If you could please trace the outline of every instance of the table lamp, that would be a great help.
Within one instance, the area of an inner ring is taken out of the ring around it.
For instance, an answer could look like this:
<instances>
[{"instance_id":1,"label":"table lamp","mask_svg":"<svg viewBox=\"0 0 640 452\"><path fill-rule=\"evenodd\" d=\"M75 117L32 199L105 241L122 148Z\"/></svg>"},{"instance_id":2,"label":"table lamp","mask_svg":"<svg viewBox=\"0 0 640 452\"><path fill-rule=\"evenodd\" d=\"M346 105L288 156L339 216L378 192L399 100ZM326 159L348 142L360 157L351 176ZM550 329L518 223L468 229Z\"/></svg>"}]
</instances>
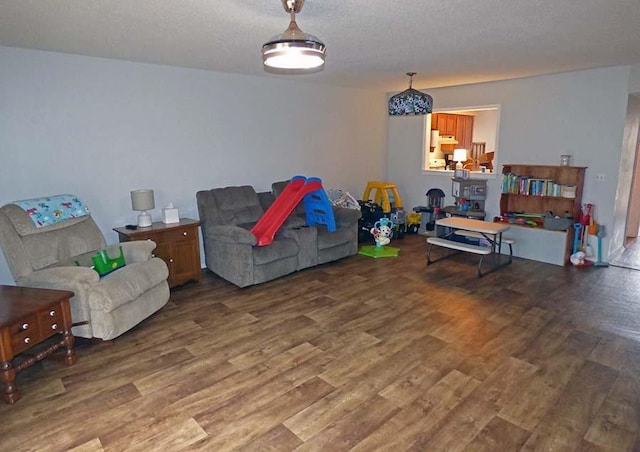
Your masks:
<instances>
[{"instance_id":1,"label":"table lamp","mask_svg":"<svg viewBox=\"0 0 640 452\"><path fill-rule=\"evenodd\" d=\"M467 150L462 148L458 148L460 149L455 149L453 155L453 160L457 162L456 167L456 169L462 169L463 167L462 162L465 162L467 159Z\"/></svg>"},{"instance_id":2,"label":"table lamp","mask_svg":"<svg viewBox=\"0 0 640 452\"><path fill-rule=\"evenodd\" d=\"M139 190L134 190L130 192L131 198L132 209L141 212L138 216L138 221L137 226L141 228L152 226L152 220L151 216L147 211L155 208L153 189L141 189Z\"/></svg>"}]
</instances>

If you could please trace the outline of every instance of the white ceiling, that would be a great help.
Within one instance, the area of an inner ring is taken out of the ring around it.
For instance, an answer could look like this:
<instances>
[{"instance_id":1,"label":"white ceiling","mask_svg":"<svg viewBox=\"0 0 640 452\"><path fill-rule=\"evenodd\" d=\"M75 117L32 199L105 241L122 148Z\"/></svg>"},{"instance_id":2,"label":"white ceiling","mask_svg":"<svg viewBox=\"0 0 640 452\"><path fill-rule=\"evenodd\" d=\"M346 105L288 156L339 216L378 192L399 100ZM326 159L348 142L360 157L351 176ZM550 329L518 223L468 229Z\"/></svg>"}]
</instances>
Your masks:
<instances>
[{"instance_id":1,"label":"white ceiling","mask_svg":"<svg viewBox=\"0 0 640 452\"><path fill-rule=\"evenodd\" d=\"M350 86L362 86L388 91L405 89L408 81L405 72L417 71L414 87L427 88L625 64L640 64L640 0L455 0L441 1L399 0L307 0L296 20L301 29L320 38L328 47L326 69L320 73L295 77L314 82ZM0 45L213 70L270 77L283 77L263 72L260 51L263 42L286 29L289 19L279 0L0 0Z\"/></svg>"}]
</instances>

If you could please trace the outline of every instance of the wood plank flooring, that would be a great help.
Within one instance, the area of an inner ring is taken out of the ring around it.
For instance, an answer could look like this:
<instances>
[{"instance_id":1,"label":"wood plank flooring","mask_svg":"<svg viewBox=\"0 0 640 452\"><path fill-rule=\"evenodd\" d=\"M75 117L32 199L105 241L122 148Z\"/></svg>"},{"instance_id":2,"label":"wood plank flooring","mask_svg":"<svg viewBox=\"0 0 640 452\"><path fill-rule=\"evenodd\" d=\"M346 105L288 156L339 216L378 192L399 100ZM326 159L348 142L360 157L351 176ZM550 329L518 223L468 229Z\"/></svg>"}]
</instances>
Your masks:
<instances>
[{"instance_id":1,"label":"wood plank flooring","mask_svg":"<svg viewBox=\"0 0 640 452\"><path fill-rule=\"evenodd\" d=\"M624 248L610 256L609 260L611 265L633 269L640 270L640 241L636 238L626 237Z\"/></svg>"},{"instance_id":2,"label":"wood plank flooring","mask_svg":"<svg viewBox=\"0 0 640 452\"><path fill-rule=\"evenodd\" d=\"M304 271L258 286L240 289L205 271L201 282L173 290L170 302L161 311L109 345L77 341L78 363L70 368L52 357L19 374L17 382L23 398L14 405L0 404L0 451L347 451L575 451L640 451L640 272L622 268L565 268L515 258L513 264L479 279L476 275L477 256L461 255L426 267L425 237L410 235L392 244L401 248L398 258L374 259L359 255Z\"/></svg>"}]
</instances>

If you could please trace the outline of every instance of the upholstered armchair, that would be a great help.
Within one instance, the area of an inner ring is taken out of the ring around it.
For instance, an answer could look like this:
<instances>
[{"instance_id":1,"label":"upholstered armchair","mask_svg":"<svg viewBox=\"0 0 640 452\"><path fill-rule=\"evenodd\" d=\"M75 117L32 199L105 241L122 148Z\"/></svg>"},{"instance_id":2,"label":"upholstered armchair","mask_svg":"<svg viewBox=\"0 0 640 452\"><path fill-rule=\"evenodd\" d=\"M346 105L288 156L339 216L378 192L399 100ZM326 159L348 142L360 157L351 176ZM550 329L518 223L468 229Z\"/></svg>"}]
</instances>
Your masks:
<instances>
[{"instance_id":1,"label":"upholstered armchair","mask_svg":"<svg viewBox=\"0 0 640 452\"><path fill-rule=\"evenodd\" d=\"M110 340L124 333L165 305L169 298L167 265L160 259L151 256L156 244L149 241L134 241L107 247L103 236L90 214L63 220L44 226L34 224L28 212L16 204L8 204L0 208L0 244L10 270L17 285L23 286L69 290L76 294L70 300L73 323L86 323L72 329L74 336ZM91 256L106 248L109 256L119 255L118 246L122 246L126 265L102 277L91 267Z\"/></svg>"},{"instance_id":2,"label":"upholstered armchair","mask_svg":"<svg viewBox=\"0 0 640 452\"><path fill-rule=\"evenodd\" d=\"M261 283L297 271L299 248L294 240L277 234L272 244L265 246L257 246L257 238L250 230L262 216L273 198L270 193L259 196L252 186L233 186L196 192L197 203L201 225L205 255L205 263L208 269L225 279L240 287Z\"/></svg>"}]
</instances>

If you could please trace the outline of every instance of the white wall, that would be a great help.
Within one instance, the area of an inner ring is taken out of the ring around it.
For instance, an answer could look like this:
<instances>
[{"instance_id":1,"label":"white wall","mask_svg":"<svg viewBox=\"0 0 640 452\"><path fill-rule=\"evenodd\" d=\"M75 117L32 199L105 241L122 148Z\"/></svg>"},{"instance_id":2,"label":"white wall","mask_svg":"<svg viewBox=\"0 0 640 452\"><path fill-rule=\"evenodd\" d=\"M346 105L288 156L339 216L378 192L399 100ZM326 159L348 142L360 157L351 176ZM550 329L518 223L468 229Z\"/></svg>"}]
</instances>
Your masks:
<instances>
[{"instance_id":1,"label":"white wall","mask_svg":"<svg viewBox=\"0 0 640 452\"><path fill-rule=\"evenodd\" d=\"M640 93L640 65L636 65L631 67L630 77L629 82L629 93Z\"/></svg>"},{"instance_id":2,"label":"white wall","mask_svg":"<svg viewBox=\"0 0 640 452\"><path fill-rule=\"evenodd\" d=\"M583 201L594 204L597 222L606 224L610 231L613 214L631 68L624 66L495 82L426 90L433 96L435 108L452 109L479 105L500 104L501 112L495 166L498 174L503 164L512 163L558 165L562 154L571 154L573 166L588 166ZM421 172L422 123L418 118L390 117L388 121L388 168L387 179L396 183L408 208L426 203L425 192L432 187L442 188L447 194L446 204L452 204L450 174L425 173ZM499 214L500 176L488 180L487 220ZM605 182L595 182L595 174L605 174Z\"/></svg>"},{"instance_id":3,"label":"white wall","mask_svg":"<svg viewBox=\"0 0 640 452\"><path fill-rule=\"evenodd\" d=\"M474 118L473 131L473 142L485 142L486 146L485 148L486 152L495 151L496 131L498 111L494 110L484 110L477 112Z\"/></svg>"},{"instance_id":4,"label":"white wall","mask_svg":"<svg viewBox=\"0 0 640 452\"><path fill-rule=\"evenodd\" d=\"M118 240L111 228L135 222L136 213L131 210L129 190L141 188L154 188L157 208L151 213L160 220L160 207L171 201L179 208L182 216L198 218L195 197L196 190L232 185L251 184L259 191L270 189L271 182L298 174L321 177L326 188L341 188L360 196L368 180L383 178L385 173L386 133L386 95L380 92L333 87L269 77L253 77L11 48L0 47L0 153L0 205L15 200L68 192L76 194L88 204L110 244ZM14 283L4 260L0 256L0 284Z\"/></svg>"}]
</instances>

